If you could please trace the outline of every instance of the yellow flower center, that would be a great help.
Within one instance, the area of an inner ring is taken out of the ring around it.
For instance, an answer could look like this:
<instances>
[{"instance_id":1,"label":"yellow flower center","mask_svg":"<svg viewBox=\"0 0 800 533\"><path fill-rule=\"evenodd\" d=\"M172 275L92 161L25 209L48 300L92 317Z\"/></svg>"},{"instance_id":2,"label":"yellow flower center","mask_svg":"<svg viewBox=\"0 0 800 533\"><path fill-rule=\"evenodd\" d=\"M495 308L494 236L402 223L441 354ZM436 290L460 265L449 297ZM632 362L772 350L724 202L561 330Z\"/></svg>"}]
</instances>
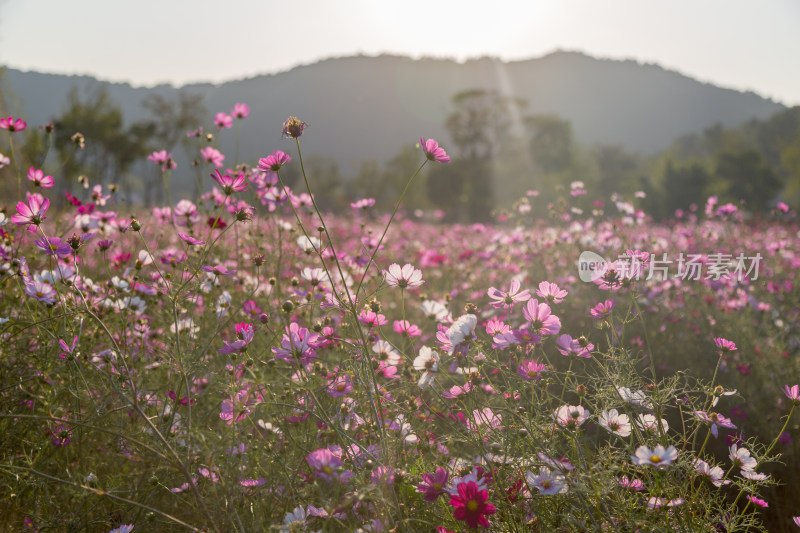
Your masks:
<instances>
[{"instance_id":1,"label":"yellow flower center","mask_svg":"<svg viewBox=\"0 0 800 533\"><path fill-rule=\"evenodd\" d=\"M469 511L473 512L477 510L478 506L478 502L474 500L469 500L471 501L467 502L466 507Z\"/></svg>"}]
</instances>

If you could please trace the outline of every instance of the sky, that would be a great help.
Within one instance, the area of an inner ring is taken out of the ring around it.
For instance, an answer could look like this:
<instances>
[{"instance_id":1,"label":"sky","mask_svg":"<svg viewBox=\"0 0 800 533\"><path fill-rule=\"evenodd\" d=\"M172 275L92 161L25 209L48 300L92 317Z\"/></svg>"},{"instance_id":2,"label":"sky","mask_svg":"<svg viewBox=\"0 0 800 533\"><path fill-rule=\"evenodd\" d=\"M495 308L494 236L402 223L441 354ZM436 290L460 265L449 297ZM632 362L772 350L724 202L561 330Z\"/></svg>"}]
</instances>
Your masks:
<instances>
[{"instance_id":1,"label":"sky","mask_svg":"<svg viewBox=\"0 0 800 533\"><path fill-rule=\"evenodd\" d=\"M164 82L178 85L201 81L219 82L281 71L331 57L388 53L418 57L448 57L461 61L485 55L515 61L538 57L559 49L579 51L598 57L654 63L721 87L752 91L790 106L800 104L800 0L747 1L743 0L549 0L495 1L451 0L278 0L0 0L0 64L18 69L67 74L89 74L102 79L149 86Z\"/></svg>"}]
</instances>

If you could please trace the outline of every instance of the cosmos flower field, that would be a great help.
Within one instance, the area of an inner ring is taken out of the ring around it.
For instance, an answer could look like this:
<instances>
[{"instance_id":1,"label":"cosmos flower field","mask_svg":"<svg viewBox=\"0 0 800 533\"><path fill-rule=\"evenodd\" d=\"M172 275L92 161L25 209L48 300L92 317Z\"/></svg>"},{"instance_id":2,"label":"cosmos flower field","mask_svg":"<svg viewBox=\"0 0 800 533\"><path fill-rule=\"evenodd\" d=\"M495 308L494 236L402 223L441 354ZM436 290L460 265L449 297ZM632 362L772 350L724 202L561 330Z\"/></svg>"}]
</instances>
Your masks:
<instances>
[{"instance_id":1,"label":"cosmos flower field","mask_svg":"<svg viewBox=\"0 0 800 533\"><path fill-rule=\"evenodd\" d=\"M353 198L350 214L321 214L314 199L314 176L306 176L290 190L280 178L287 165L301 165L305 123L291 116L283 126L284 141L251 166L234 164L213 146L204 149L208 190L199 198L179 198L163 207L122 206L106 185L58 189L61 176L18 164L14 146L27 123L12 116L0 122L4 137L1 174L19 194L6 202L0 229L0 529L11 531L277 531L449 532L468 531L791 531L800 529L800 470L796 408L800 401L798 297L794 273L800 266L798 220L788 205L757 217L710 197L658 223L637 207L637 198L620 198L573 183L557 204L543 205L534 189L492 224L443 224L431 213L407 213L400 197L392 213L376 212L371 198ZM451 160L445 149L432 139L419 138L419 174ZM155 151L149 158L168 178L175 162L167 151ZM248 107L238 103L228 119L245 120Z\"/></svg>"}]
</instances>

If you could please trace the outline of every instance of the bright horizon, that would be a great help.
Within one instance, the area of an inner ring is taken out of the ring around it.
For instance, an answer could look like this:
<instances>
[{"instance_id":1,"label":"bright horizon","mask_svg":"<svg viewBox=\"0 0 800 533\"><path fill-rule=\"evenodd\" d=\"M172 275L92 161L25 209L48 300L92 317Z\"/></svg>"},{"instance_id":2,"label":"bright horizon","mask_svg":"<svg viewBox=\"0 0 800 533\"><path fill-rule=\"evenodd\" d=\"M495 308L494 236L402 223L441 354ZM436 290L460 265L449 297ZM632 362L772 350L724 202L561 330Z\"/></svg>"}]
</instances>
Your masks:
<instances>
[{"instance_id":1,"label":"bright horizon","mask_svg":"<svg viewBox=\"0 0 800 533\"><path fill-rule=\"evenodd\" d=\"M242 0L231 6L208 0L139 1L135 3L80 0L71 3L53 0L0 0L0 64L17 69L63 74L86 74L103 80L149 86L165 83L179 86L199 82L217 83L279 72L333 57L385 54L465 60L489 55L510 62L540 57L557 50L577 51L596 57L650 63L720 87L752 92L788 105L800 105L800 70L795 56L800 47L800 2L777 0L764 6L741 0L696 2L685 0L656 4L611 0L600 4L587 0L556 2L521 2L497 0L488 11L484 3L472 0L398 3L361 0L310 0L301 4Z\"/></svg>"}]
</instances>

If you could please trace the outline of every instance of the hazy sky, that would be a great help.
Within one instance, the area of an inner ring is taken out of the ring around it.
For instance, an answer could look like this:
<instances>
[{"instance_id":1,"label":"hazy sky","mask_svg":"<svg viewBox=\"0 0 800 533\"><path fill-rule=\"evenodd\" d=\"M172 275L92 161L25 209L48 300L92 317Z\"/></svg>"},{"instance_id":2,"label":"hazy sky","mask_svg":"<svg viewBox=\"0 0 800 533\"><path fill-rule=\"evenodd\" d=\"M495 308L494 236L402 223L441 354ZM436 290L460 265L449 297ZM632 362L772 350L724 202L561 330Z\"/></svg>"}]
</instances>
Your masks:
<instances>
[{"instance_id":1,"label":"hazy sky","mask_svg":"<svg viewBox=\"0 0 800 533\"><path fill-rule=\"evenodd\" d=\"M700 0L622 1L618 0L486 1L458 0L399 1L379 0L0 0L0 63L17 68L58 73L90 74L104 79L146 85L167 82L178 85L194 81L221 81L280 71L331 56L387 53L460 59L488 55L510 60L537 57L557 49L579 50L597 56L651 62L724 87L751 90L789 105L800 105L800 0Z\"/></svg>"}]
</instances>

